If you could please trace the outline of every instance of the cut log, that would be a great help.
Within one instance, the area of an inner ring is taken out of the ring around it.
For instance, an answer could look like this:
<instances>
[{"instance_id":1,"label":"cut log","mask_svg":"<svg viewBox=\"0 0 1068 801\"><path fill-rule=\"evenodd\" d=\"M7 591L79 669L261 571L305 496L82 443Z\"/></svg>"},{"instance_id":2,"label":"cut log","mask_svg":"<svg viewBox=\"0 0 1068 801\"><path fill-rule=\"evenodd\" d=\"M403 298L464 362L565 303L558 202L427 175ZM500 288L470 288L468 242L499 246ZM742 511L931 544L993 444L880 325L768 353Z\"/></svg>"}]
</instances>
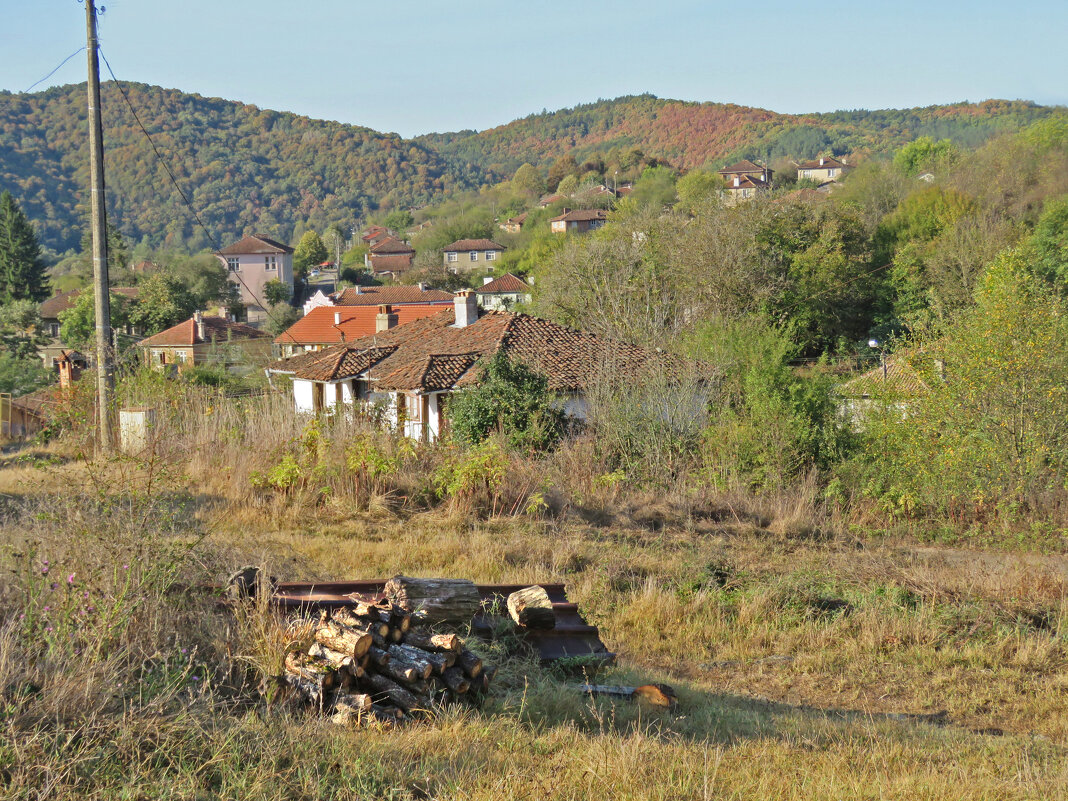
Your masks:
<instances>
[{"instance_id":1,"label":"cut log","mask_svg":"<svg viewBox=\"0 0 1068 801\"><path fill-rule=\"evenodd\" d=\"M423 678L422 671L418 666L406 659L402 658L396 658L391 653L391 658L388 664L378 670L381 675L387 675L397 680L406 684L410 684L418 681Z\"/></svg>"},{"instance_id":2,"label":"cut log","mask_svg":"<svg viewBox=\"0 0 1068 801\"><path fill-rule=\"evenodd\" d=\"M678 700L676 692L670 685L662 684L647 684L636 687L626 686L596 685L582 685L580 689L585 693L591 695L636 700L654 706L666 708L672 708L676 705Z\"/></svg>"},{"instance_id":3,"label":"cut log","mask_svg":"<svg viewBox=\"0 0 1068 801\"><path fill-rule=\"evenodd\" d=\"M338 669L359 664L352 655L346 654L332 649L318 642L313 642L308 651L309 656L327 663L333 668Z\"/></svg>"},{"instance_id":4,"label":"cut log","mask_svg":"<svg viewBox=\"0 0 1068 801\"><path fill-rule=\"evenodd\" d=\"M419 670L422 678L428 678L434 670L434 663L430 657L431 655L416 648L399 644L394 644L390 646L389 653L392 660L399 659L405 660L416 666Z\"/></svg>"},{"instance_id":5,"label":"cut log","mask_svg":"<svg viewBox=\"0 0 1068 801\"><path fill-rule=\"evenodd\" d=\"M459 694L464 694L471 688L471 684L460 667L451 667L442 672L441 679L448 688L453 692Z\"/></svg>"},{"instance_id":6,"label":"cut log","mask_svg":"<svg viewBox=\"0 0 1068 801\"><path fill-rule=\"evenodd\" d=\"M348 608L336 609L332 614L332 618L343 625L358 630L369 629L372 633L376 631L385 638L389 632L388 623L383 623L377 614L365 616L358 615Z\"/></svg>"},{"instance_id":7,"label":"cut log","mask_svg":"<svg viewBox=\"0 0 1068 801\"><path fill-rule=\"evenodd\" d=\"M341 683L336 669L324 660L305 654L290 652L285 659L285 666L287 673L294 675L319 687L319 696L337 688Z\"/></svg>"},{"instance_id":8,"label":"cut log","mask_svg":"<svg viewBox=\"0 0 1068 801\"><path fill-rule=\"evenodd\" d=\"M374 644L369 650L368 655L371 663L378 668L383 668L390 662L389 651Z\"/></svg>"},{"instance_id":9,"label":"cut log","mask_svg":"<svg viewBox=\"0 0 1068 801\"><path fill-rule=\"evenodd\" d=\"M372 706L372 699L370 695L359 693L338 693L335 700L334 707L335 711L350 711L354 713L362 713L370 710Z\"/></svg>"},{"instance_id":10,"label":"cut log","mask_svg":"<svg viewBox=\"0 0 1068 801\"><path fill-rule=\"evenodd\" d=\"M399 644L393 647L401 649L407 654L411 654L413 659L428 661L433 667L434 672L439 674L456 663L457 655L452 651L441 652L424 650L407 644Z\"/></svg>"},{"instance_id":11,"label":"cut log","mask_svg":"<svg viewBox=\"0 0 1068 801\"><path fill-rule=\"evenodd\" d=\"M428 651L454 652L459 653L462 649L462 644L459 637L453 633L438 634L419 629L411 629L405 634L404 643Z\"/></svg>"},{"instance_id":12,"label":"cut log","mask_svg":"<svg viewBox=\"0 0 1068 801\"><path fill-rule=\"evenodd\" d=\"M399 629L403 634L407 634L411 627L411 615L399 609L391 609L390 625L394 628Z\"/></svg>"},{"instance_id":13,"label":"cut log","mask_svg":"<svg viewBox=\"0 0 1068 801\"><path fill-rule=\"evenodd\" d=\"M305 703L315 706L321 712L324 705L326 694L320 682L306 679L299 675L287 671L283 676L283 680L291 686Z\"/></svg>"},{"instance_id":14,"label":"cut log","mask_svg":"<svg viewBox=\"0 0 1068 801\"><path fill-rule=\"evenodd\" d=\"M364 678L368 685L378 694L383 695L406 712L411 712L428 708L428 700L415 694L388 678L377 674L370 673Z\"/></svg>"},{"instance_id":15,"label":"cut log","mask_svg":"<svg viewBox=\"0 0 1068 801\"><path fill-rule=\"evenodd\" d=\"M335 621L325 621L314 631L314 639L329 648L347 655L351 654L355 659L359 659L365 655L372 644L372 636L369 631L356 629L341 625Z\"/></svg>"},{"instance_id":16,"label":"cut log","mask_svg":"<svg viewBox=\"0 0 1068 801\"><path fill-rule=\"evenodd\" d=\"M522 628L543 630L555 628L555 615L552 604L546 591L540 586L535 585L512 593L507 597L507 606L509 614L515 623Z\"/></svg>"},{"instance_id":17,"label":"cut log","mask_svg":"<svg viewBox=\"0 0 1068 801\"><path fill-rule=\"evenodd\" d=\"M428 579L397 576L386 582L384 592L394 606L425 622L469 622L481 606L481 600L476 586L471 581L458 579Z\"/></svg>"},{"instance_id":18,"label":"cut log","mask_svg":"<svg viewBox=\"0 0 1068 801\"><path fill-rule=\"evenodd\" d=\"M390 637L386 639L391 639L393 643L400 643L404 636L404 633L398 628L396 629L390 629Z\"/></svg>"},{"instance_id":19,"label":"cut log","mask_svg":"<svg viewBox=\"0 0 1068 801\"><path fill-rule=\"evenodd\" d=\"M467 649L460 652L457 662L467 676L473 679L478 677L482 670L482 660L475 654Z\"/></svg>"}]
</instances>

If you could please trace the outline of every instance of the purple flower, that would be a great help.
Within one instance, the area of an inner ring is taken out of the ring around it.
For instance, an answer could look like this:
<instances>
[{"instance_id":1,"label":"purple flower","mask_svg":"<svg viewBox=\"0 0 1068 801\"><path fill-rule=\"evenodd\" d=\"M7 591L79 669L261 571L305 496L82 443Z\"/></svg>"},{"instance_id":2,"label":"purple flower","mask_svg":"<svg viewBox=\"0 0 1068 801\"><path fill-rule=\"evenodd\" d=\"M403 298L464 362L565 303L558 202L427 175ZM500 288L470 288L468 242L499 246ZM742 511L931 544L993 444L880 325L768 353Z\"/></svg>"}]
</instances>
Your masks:
<instances>
[{"instance_id":1,"label":"purple flower","mask_svg":"<svg viewBox=\"0 0 1068 801\"><path fill-rule=\"evenodd\" d=\"M68 575L67 579L67 583L69 584L73 584L74 582L75 577L76 573L72 573Z\"/></svg>"},{"instance_id":2,"label":"purple flower","mask_svg":"<svg viewBox=\"0 0 1068 801\"><path fill-rule=\"evenodd\" d=\"M127 570L129 569L129 565L128 564L124 564L123 566L123 570Z\"/></svg>"},{"instance_id":3,"label":"purple flower","mask_svg":"<svg viewBox=\"0 0 1068 801\"><path fill-rule=\"evenodd\" d=\"M51 590L56 590L59 586L57 582L53 582L49 585Z\"/></svg>"},{"instance_id":4,"label":"purple flower","mask_svg":"<svg viewBox=\"0 0 1068 801\"><path fill-rule=\"evenodd\" d=\"M47 576L49 572L49 568L46 566L41 569L41 575L43 576Z\"/></svg>"},{"instance_id":5,"label":"purple flower","mask_svg":"<svg viewBox=\"0 0 1068 801\"><path fill-rule=\"evenodd\" d=\"M43 560L43 564L44 566L48 566L50 564L49 560Z\"/></svg>"},{"instance_id":6,"label":"purple flower","mask_svg":"<svg viewBox=\"0 0 1068 801\"><path fill-rule=\"evenodd\" d=\"M188 653L188 649L187 648L183 648L182 647L181 652L183 655Z\"/></svg>"},{"instance_id":7,"label":"purple flower","mask_svg":"<svg viewBox=\"0 0 1068 801\"><path fill-rule=\"evenodd\" d=\"M53 627L50 626L45 629L46 632L51 632L53 631Z\"/></svg>"},{"instance_id":8,"label":"purple flower","mask_svg":"<svg viewBox=\"0 0 1068 801\"><path fill-rule=\"evenodd\" d=\"M47 605L43 607L43 611L46 612L50 611L51 609L51 607Z\"/></svg>"},{"instance_id":9,"label":"purple flower","mask_svg":"<svg viewBox=\"0 0 1068 801\"><path fill-rule=\"evenodd\" d=\"M191 677L193 681L199 681L200 679L200 677L195 675Z\"/></svg>"}]
</instances>

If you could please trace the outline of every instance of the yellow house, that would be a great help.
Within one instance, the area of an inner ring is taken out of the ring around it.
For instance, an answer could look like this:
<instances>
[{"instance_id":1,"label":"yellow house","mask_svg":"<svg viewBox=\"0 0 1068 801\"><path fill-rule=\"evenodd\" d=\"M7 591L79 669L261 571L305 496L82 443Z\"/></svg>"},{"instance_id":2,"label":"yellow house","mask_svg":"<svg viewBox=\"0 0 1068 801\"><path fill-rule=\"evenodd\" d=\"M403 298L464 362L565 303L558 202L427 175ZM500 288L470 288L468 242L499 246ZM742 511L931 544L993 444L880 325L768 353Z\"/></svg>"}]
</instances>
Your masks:
<instances>
[{"instance_id":1,"label":"yellow house","mask_svg":"<svg viewBox=\"0 0 1068 801\"><path fill-rule=\"evenodd\" d=\"M821 185L825 183L839 181L845 171L851 168L846 162L830 157L821 157L814 160L797 163L797 180L812 180Z\"/></svg>"},{"instance_id":2,"label":"yellow house","mask_svg":"<svg viewBox=\"0 0 1068 801\"><path fill-rule=\"evenodd\" d=\"M249 357L267 358L271 351L271 338L269 334L246 324L233 322L221 317L202 315L198 310L193 317L143 340L137 344L143 349L148 363L158 367L167 365L192 366L207 364L217 364L223 366L238 363Z\"/></svg>"}]
</instances>

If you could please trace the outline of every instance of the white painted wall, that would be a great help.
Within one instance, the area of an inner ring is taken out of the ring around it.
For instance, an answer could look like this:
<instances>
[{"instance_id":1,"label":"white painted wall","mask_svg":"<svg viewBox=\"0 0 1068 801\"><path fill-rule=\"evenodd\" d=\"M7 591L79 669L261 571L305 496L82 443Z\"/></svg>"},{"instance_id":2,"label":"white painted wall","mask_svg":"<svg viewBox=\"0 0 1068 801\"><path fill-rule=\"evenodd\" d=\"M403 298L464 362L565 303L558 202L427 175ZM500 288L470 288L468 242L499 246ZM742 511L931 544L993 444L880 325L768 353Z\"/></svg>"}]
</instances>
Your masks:
<instances>
[{"instance_id":1,"label":"white painted wall","mask_svg":"<svg viewBox=\"0 0 1068 801\"><path fill-rule=\"evenodd\" d=\"M297 413L310 413L314 412L312 382L310 381L294 378L292 381L295 405Z\"/></svg>"}]
</instances>

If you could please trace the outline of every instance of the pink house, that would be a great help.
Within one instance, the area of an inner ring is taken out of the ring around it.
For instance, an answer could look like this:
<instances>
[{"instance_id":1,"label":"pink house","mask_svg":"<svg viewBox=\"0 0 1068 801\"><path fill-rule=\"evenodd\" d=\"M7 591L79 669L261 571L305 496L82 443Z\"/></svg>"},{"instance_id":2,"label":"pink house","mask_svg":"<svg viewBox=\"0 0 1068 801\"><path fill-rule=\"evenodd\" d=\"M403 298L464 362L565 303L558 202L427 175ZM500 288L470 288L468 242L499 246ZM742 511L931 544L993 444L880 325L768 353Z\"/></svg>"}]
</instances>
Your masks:
<instances>
[{"instance_id":1,"label":"pink house","mask_svg":"<svg viewBox=\"0 0 1068 801\"><path fill-rule=\"evenodd\" d=\"M229 279L238 286L242 303L246 306L249 322L261 322L267 318L264 284L272 280L279 280L288 286L292 292L294 285L292 260L294 249L259 234L249 236L219 251L215 254L227 267Z\"/></svg>"}]
</instances>

